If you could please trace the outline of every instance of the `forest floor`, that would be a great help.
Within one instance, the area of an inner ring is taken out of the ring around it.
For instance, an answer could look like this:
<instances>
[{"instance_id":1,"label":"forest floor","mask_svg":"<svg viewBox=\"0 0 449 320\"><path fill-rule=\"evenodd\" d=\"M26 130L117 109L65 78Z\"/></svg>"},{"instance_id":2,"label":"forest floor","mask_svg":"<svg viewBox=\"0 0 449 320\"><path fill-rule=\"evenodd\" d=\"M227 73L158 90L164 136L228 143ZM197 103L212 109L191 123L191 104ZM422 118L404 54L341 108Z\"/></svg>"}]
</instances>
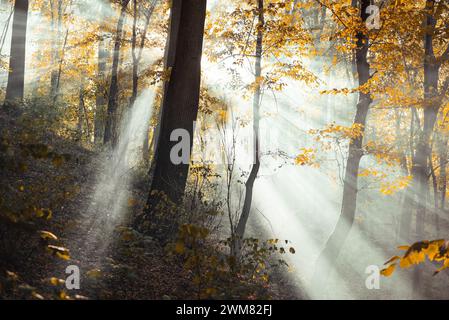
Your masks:
<instances>
[{"instance_id":1,"label":"forest floor","mask_svg":"<svg viewBox=\"0 0 449 320\"><path fill-rule=\"evenodd\" d=\"M100 153L82 147L77 143L54 134L46 126L46 121L42 120L41 126L32 114L15 114L0 110L0 177L2 182L0 188L0 298L9 299L32 298L59 299L73 298L104 299L197 299L197 290L192 281L192 275L184 269L180 258L169 254L166 248L150 237L142 235L123 224L120 230L116 227L111 237L102 234L104 225L93 212L89 213L86 204L91 203L96 183L98 167L102 165ZM142 209L146 196L147 181L143 178L134 183L131 190L133 200L129 205L131 213ZM288 287L287 280L276 276L276 282L269 287L270 295L273 299L298 298L291 290L280 290ZM67 277L66 266L75 265L80 269L81 281L79 290L66 290L64 281ZM41 231L52 232L58 239L53 239ZM49 243L55 250L48 250Z\"/></svg>"}]
</instances>

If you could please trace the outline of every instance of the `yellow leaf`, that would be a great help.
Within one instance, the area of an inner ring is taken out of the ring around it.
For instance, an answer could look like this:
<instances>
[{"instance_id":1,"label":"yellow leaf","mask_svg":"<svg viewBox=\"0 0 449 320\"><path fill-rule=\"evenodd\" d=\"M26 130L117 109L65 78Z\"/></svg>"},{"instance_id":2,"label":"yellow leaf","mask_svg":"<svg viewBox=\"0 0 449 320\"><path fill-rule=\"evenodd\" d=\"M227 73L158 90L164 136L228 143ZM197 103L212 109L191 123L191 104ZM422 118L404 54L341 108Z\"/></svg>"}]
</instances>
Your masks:
<instances>
[{"instance_id":1,"label":"yellow leaf","mask_svg":"<svg viewBox=\"0 0 449 320\"><path fill-rule=\"evenodd\" d=\"M59 279L55 277L51 277L49 280L50 284L56 286L62 284L66 283L65 282L63 279Z\"/></svg>"},{"instance_id":2,"label":"yellow leaf","mask_svg":"<svg viewBox=\"0 0 449 320\"><path fill-rule=\"evenodd\" d=\"M380 271L381 275L383 275L383 276L387 277L391 276L395 269L396 265L397 264L392 264L390 265L386 268L385 268Z\"/></svg>"},{"instance_id":3,"label":"yellow leaf","mask_svg":"<svg viewBox=\"0 0 449 320\"><path fill-rule=\"evenodd\" d=\"M412 263L411 262L408 257L406 258L402 258L400 261L400 267L402 268L406 268L410 267Z\"/></svg>"}]
</instances>

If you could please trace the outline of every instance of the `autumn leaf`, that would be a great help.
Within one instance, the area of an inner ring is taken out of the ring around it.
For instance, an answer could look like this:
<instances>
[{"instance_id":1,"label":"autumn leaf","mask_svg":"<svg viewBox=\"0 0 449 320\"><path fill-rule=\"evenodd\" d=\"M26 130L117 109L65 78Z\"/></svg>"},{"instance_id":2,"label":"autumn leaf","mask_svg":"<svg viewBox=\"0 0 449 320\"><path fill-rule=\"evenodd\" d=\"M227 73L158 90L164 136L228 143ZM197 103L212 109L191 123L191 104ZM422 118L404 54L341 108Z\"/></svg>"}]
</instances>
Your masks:
<instances>
[{"instance_id":1,"label":"autumn leaf","mask_svg":"<svg viewBox=\"0 0 449 320\"><path fill-rule=\"evenodd\" d=\"M386 268L385 268L380 271L381 275L386 276L384 277L388 277L392 275L395 269L396 265L397 264L392 264L390 265Z\"/></svg>"},{"instance_id":2,"label":"autumn leaf","mask_svg":"<svg viewBox=\"0 0 449 320\"><path fill-rule=\"evenodd\" d=\"M62 279L59 279L55 277L51 277L49 280L50 284L54 286L61 285L65 283L66 282Z\"/></svg>"}]
</instances>

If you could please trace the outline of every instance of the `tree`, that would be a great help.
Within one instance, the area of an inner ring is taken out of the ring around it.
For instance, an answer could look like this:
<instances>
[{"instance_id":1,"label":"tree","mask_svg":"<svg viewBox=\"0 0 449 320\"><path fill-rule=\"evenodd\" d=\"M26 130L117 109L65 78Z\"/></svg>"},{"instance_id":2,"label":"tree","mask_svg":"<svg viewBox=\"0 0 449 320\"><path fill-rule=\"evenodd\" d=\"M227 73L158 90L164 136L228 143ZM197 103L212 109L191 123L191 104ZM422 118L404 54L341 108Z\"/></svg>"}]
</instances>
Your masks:
<instances>
[{"instance_id":1,"label":"tree","mask_svg":"<svg viewBox=\"0 0 449 320\"><path fill-rule=\"evenodd\" d=\"M441 104L440 94L444 96L445 92L440 93L439 86L440 71L442 62L446 60L449 56L449 45L439 60L435 57L434 42L434 34L437 22L436 16L438 13L435 7L436 2L433 0L427 0L426 5L424 47L424 102L426 106L424 109L423 124L423 128L418 138L416 156L414 165L416 176L416 180L418 187L418 199L416 219L416 237L421 240L424 236L426 209L426 198L428 186L429 159L431 156L431 138L435 125ZM420 285L420 268L416 268L413 282L415 291L419 291ZM446 88L441 91L446 91Z\"/></svg>"},{"instance_id":2,"label":"tree","mask_svg":"<svg viewBox=\"0 0 449 320\"><path fill-rule=\"evenodd\" d=\"M112 145L115 145L117 141L116 130L116 114L118 102L118 72L123 29L126 10L130 0L120 0L120 13L119 18L117 24L114 45L111 76L109 92L104 138L103 142L105 143L112 142Z\"/></svg>"},{"instance_id":3,"label":"tree","mask_svg":"<svg viewBox=\"0 0 449 320\"><path fill-rule=\"evenodd\" d=\"M269 91L274 95L286 86L285 79L298 80L315 86L317 79L304 65L303 56L306 56L305 48L313 45L310 34L305 28L299 11L295 10L291 11L290 7L295 8L295 1L254 0L231 2L233 11L228 16L218 15L214 20L210 22L208 34L211 45L207 52L211 61L219 63L231 58L235 59L234 67L225 66L235 77L239 91L248 92L252 95L252 118L253 128L252 135L254 143L253 150L254 160L248 172L242 172L242 176L246 177L243 207L239 215L235 217L235 221L230 221L231 235L233 242L231 248L233 255L238 255L240 250L240 244L244 237L248 220L251 212L253 191L261 164L262 155L260 133L260 112L262 98L265 92ZM250 64L248 68L254 78L251 83L240 86L242 70L247 67L246 62Z\"/></svg>"},{"instance_id":4,"label":"tree","mask_svg":"<svg viewBox=\"0 0 449 320\"><path fill-rule=\"evenodd\" d=\"M24 96L25 61L26 47L26 35L29 1L27 0L15 0L14 11L10 57L8 80L5 100L11 102L15 100L22 100Z\"/></svg>"},{"instance_id":5,"label":"tree","mask_svg":"<svg viewBox=\"0 0 449 320\"><path fill-rule=\"evenodd\" d=\"M139 225L144 220L148 220L152 212L161 201L160 194L165 195L171 201L177 204L181 203L183 197L189 169L189 163L174 164L171 158L171 150L178 142L171 139L172 133L176 130L181 130L188 135L190 150L193 142L193 127L197 117L199 102L202 48L206 10L206 0L183 0L178 3L174 1L172 10L180 10L172 13L172 17L179 13L179 25L173 48L169 44L169 49L174 50L174 62L164 95L162 109L160 134L157 143L157 153L155 157L155 168L144 216L137 220ZM171 24L176 23L176 19L172 19ZM166 55L171 56L170 50Z\"/></svg>"},{"instance_id":6,"label":"tree","mask_svg":"<svg viewBox=\"0 0 449 320\"><path fill-rule=\"evenodd\" d=\"M105 104L106 106L107 97L106 86L107 88L106 79L106 69L109 53L106 45L108 33L104 31L104 22L100 22L99 31L98 49L97 56L97 76L96 99L95 113L94 126L94 140L96 144L103 142L104 136ZM100 4L99 11L100 19L103 19L105 8L105 4Z\"/></svg>"},{"instance_id":7,"label":"tree","mask_svg":"<svg viewBox=\"0 0 449 320\"><path fill-rule=\"evenodd\" d=\"M330 272L330 266L334 265L354 222L357 201L358 185L358 178L360 162L363 155L363 134L365 129L367 114L372 100L370 91L363 90L359 94L359 100L356 109L356 113L352 127L360 127L360 134L350 140L343 187L343 195L341 211L336 227L327 241L323 250L318 258L314 276L314 282L318 288L322 288ZM366 85L370 77L370 65L368 61L369 41L366 31L361 29L356 33L357 46L355 52L355 60L360 87ZM364 27L368 16L367 9L370 4L370 0L361 0L360 15Z\"/></svg>"},{"instance_id":8,"label":"tree","mask_svg":"<svg viewBox=\"0 0 449 320\"><path fill-rule=\"evenodd\" d=\"M253 98L253 124L254 146L254 162L247 180L245 184L245 197L241 215L240 216L235 232L236 239L234 239L235 243L234 254L239 254L241 243L245 233L247 223L250 213L252 202L254 184L260 168L260 140L259 127L260 117L259 112L261 100L261 85L259 80L261 76L262 66L261 67L263 44L264 12L264 0L258 0L257 3L258 19L256 44L254 73L256 86Z\"/></svg>"},{"instance_id":9,"label":"tree","mask_svg":"<svg viewBox=\"0 0 449 320\"><path fill-rule=\"evenodd\" d=\"M173 69L175 58L176 49L178 38L181 13L181 6L182 2L179 0L173 0L171 5L169 30L167 36L165 44L164 55L164 68L166 73L169 73ZM157 117L157 121L156 126L153 133L152 144L153 145L152 158L153 160L149 172L150 177L153 177L156 161L154 161L158 152L158 143L161 129L162 121L162 116L163 106L167 103L165 103L167 96L164 92L167 92L169 83L168 79L164 79L163 100L161 106L158 111ZM144 143L147 145L149 143Z\"/></svg>"},{"instance_id":10,"label":"tree","mask_svg":"<svg viewBox=\"0 0 449 320\"><path fill-rule=\"evenodd\" d=\"M143 30L140 39L138 39L137 32L138 10L138 0L133 0L133 15L132 40L132 62L133 60L132 69L132 93L130 101L130 105L133 105L137 97L138 91L138 87L139 77L138 72L139 64L142 58L143 49L145 45L146 36L151 17L157 4L157 0L152 0L152 1L147 9L143 3L140 9L144 11L145 20ZM139 40L139 47L137 47L137 41Z\"/></svg>"}]
</instances>

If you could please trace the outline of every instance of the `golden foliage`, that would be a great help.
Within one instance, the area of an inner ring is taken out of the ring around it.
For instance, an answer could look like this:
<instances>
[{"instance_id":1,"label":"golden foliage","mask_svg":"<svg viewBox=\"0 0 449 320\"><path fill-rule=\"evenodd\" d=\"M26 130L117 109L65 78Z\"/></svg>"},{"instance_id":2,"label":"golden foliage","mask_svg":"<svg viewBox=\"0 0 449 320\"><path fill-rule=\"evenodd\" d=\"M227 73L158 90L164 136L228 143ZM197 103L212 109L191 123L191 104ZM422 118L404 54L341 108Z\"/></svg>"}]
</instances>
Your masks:
<instances>
[{"instance_id":1,"label":"golden foliage","mask_svg":"<svg viewBox=\"0 0 449 320\"><path fill-rule=\"evenodd\" d=\"M428 261L442 262L442 266L434 272L434 276L445 269L449 268L449 241L441 240L435 240L431 241L425 240L420 242L417 242L410 246L403 246L397 247L401 250L406 250L405 254L402 257L398 256L394 256L385 263L386 267L381 272L381 274L388 277L393 274L398 260L400 268L407 268L425 262L427 256Z\"/></svg>"}]
</instances>

